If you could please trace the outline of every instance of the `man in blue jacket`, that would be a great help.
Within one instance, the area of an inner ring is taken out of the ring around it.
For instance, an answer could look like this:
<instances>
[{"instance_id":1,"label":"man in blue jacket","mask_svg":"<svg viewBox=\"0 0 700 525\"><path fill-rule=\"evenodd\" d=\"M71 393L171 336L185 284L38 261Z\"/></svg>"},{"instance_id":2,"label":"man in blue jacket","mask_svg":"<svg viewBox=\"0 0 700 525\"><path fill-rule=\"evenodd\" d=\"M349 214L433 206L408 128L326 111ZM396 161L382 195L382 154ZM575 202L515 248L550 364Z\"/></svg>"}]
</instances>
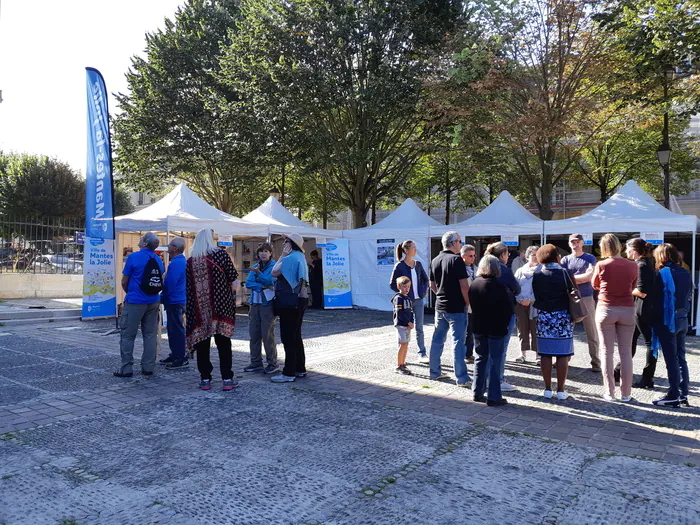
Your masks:
<instances>
[{"instance_id":1,"label":"man in blue jacket","mask_svg":"<svg viewBox=\"0 0 700 525\"><path fill-rule=\"evenodd\" d=\"M167 320L167 329L168 341L171 353L167 358L160 361L169 370L188 368L188 361L186 355L186 339L184 321L184 315L186 304L186 280L185 276L186 266L186 259L184 255L185 245L185 238L175 236L167 246L170 261L164 281L164 288L160 298L165 308Z\"/></svg>"}]
</instances>

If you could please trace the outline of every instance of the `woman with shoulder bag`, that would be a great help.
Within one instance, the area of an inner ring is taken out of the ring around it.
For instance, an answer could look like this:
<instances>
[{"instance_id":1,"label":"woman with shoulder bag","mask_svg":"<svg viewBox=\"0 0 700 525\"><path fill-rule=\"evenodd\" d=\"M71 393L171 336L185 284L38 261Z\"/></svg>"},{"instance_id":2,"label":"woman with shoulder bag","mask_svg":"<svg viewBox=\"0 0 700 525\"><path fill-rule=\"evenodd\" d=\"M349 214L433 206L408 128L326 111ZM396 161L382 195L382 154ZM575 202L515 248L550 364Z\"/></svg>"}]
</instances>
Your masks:
<instances>
[{"instance_id":1,"label":"woman with shoulder bag","mask_svg":"<svg viewBox=\"0 0 700 525\"><path fill-rule=\"evenodd\" d=\"M621 393L620 402L631 402L631 393L633 378L632 343L635 326L635 313L633 291L636 286L638 278L637 264L621 256L621 243L614 234L605 234L599 242L601 256L606 258L595 266L592 283L594 289L599 290L598 301L595 316L602 352L601 360L604 390L603 399L610 402L615 400L614 360L614 348L616 339L620 360L620 387Z\"/></svg>"},{"instance_id":2,"label":"woman with shoulder bag","mask_svg":"<svg viewBox=\"0 0 700 525\"><path fill-rule=\"evenodd\" d=\"M215 245L211 229L204 229L197 232L186 266L186 337L188 350L196 353L198 369L201 375L200 388L208 391L211 387L212 373L213 367L210 360L210 343L213 335L219 353L220 367L224 391L232 390L239 385L233 378L231 340L235 325L235 290L238 286L237 272L227 252Z\"/></svg>"},{"instance_id":3,"label":"woman with shoulder bag","mask_svg":"<svg viewBox=\"0 0 700 525\"><path fill-rule=\"evenodd\" d=\"M408 277L411 281L411 288L409 292L410 298L412 299L415 318L416 341L418 346L418 351L421 362L428 362L427 352L424 340L424 299L429 289L429 282L427 274L420 261L415 259L417 252L417 246L413 240L406 240L396 246L396 260L398 261L395 265L392 273L389 285L392 291L399 293L396 281L399 277Z\"/></svg>"},{"instance_id":4,"label":"woman with shoulder bag","mask_svg":"<svg viewBox=\"0 0 700 525\"><path fill-rule=\"evenodd\" d=\"M273 267L272 276L277 278L275 290L275 313L280 317L280 335L285 351L285 364L282 374L276 375L271 378L272 382L278 383L295 381L296 377L305 377L307 373L305 365L305 351L302 336L302 326L304 314L308 306L308 292L306 286L309 278L307 261L304 256L303 239L299 234L293 233L285 236L284 246L281 258Z\"/></svg>"},{"instance_id":5,"label":"woman with shoulder bag","mask_svg":"<svg viewBox=\"0 0 700 525\"><path fill-rule=\"evenodd\" d=\"M561 259L555 245L547 244L537 250L536 254L539 265L533 274L532 287L535 300L533 306L539 312L536 319L537 343L545 389L543 395L546 399L552 399L552 360L556 356L557 384L556 398L560 400L567 400L568 394L565 390L569 358L574 355L573 336L574 323L569 310L569 296L572 285L572 281L568 272L560 264Z\"/></svg>"}]
</instances>

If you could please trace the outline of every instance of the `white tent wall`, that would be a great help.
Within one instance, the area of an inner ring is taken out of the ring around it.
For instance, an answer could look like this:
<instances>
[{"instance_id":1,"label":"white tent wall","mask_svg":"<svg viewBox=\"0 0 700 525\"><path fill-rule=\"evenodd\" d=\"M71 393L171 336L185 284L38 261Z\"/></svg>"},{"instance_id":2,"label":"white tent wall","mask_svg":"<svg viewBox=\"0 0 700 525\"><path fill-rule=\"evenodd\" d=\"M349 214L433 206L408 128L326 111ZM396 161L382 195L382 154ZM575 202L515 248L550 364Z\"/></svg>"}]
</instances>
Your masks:
<instances>
[{"instance_id":1,"label":"white tent wall","mask_svg":"<svg viewBox=\"0 0 700 525\"><path fill-rule=\"evenodd\" d=\"M377 268L377 239L366 239L362 240L349 240L351 285L353 305L365 308L384 311L392 311L391 301L394 293L390 288L390 279L394 265L388 265ZM418 252L416 259L420 261L427 272L430 259L430 243L426 231L394 230L385 232L384 236L378 237L378 239L394 239L395 245L409 238L415 241Z\"/></svg>"}]
</instances>

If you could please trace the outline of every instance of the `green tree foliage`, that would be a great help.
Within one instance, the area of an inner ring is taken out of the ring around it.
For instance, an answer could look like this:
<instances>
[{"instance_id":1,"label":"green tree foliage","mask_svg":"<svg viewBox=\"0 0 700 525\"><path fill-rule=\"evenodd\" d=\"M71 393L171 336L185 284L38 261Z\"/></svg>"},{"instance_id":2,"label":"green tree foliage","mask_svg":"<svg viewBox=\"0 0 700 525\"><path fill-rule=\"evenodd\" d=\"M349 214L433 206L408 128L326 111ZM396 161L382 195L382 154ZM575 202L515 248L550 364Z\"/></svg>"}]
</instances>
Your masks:
<instances>
[{"instance_id":1,"label":"green tree foliage","mask_svg":"<svg viewBox=\"0 0 700 525\"><path fill-rule=\"evenodd\" d=\"M129 93L117 95L120 112L115 120L116 166L126 184L141 191L158 192L167 184L183 180L216 207L229 213L242 210L241 196L250 197L250 190L258 188L253 179L260 175L256 167L256 123L237 102L240 95L218 79L220 48L229 44L239 17L238 1L234 0L189 0L177 12L174 21L166 20L164 29L146 36L146 58L134 57L127 78ZM220 108L227 104L228 110L225 115Z\"/></svg>"},{"instance_id":2,"label":"green tree foliage","mask_svg":"<svg viewBox=\"0 0 700 525\"><path fill-rule=\"evenodd\" d=\"M352 209L355 227L365 226L367 214L373 203L389 192L395 192L421 156L423 128L416 110L423 96L423 83L431 68L431 59L443 44L445 36L459 15L460 1L425 2L417 0L394 0L386 2L339 0L292 0L285 2L270 0L249 0L243 3L244 20L223 62L223 74L235 86L249 94L261 118L287 131L281 135L287 151L299 148L305 164L317 166L328 180L328 192L339 202Z\"/></svg>"},{"instance_id":3,"label":"green tree foliage","mask_svg":"<svg viewBox=\"0 0 700 525\"><path fill-rule=\"evenodd\" d=\"M64 163L48 157L19 154L0 155L0 210L6 215L58 217L83 217L85 210L85 183L81 176Z\"/></svg>"},{"instance_id":4,"label":"green tree foliage","mask_svg":"<svg viewBox=\"0 0 700 525\"><path fill-rule=\"evenodd\" d=\"M129 190L122 186L115 184L114 193L114 210L115 216L119 216L129 214L135 211L135 207L132 203Z\"/></svg>"}]
</instances>

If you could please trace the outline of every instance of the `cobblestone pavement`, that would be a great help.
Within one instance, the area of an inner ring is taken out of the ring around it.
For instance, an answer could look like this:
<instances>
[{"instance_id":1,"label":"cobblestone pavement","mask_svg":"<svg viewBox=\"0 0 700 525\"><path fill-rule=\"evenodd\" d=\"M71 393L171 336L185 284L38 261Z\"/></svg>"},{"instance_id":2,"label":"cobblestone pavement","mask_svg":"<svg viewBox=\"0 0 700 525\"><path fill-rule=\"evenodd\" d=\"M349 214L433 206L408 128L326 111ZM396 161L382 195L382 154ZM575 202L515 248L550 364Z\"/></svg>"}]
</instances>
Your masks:
<instances>
[{"instance_id":1,"label":"cobblestone pavement","mask_svg":"<svg viewBox=\"0 0 700 525\"><path fill-rule=\"evenodd\" d=\"M234 347L234 369L242 384L235 392L198 391L196 370L158 371L152 378L116 379L110 373L118 366L118 335L104 335L113 322L73 322L0 328L0 524L285 523L350 524L458 523L491 524L700 523L700 505L696 497L700 478L700 409L658 409L649 403L666 386L664 364L660 362L656 392L634 390L637 401L631 405L602 402L602 377L588 370L586 344L577 339L568 388L572 397L565 402L543 400L540 374L533 364L507 364L507 379L517 387L507 407L495 408L471 402L471 393L451 382L429 381L426 366L412 363L413 377L394 374L395 342L389 314L363 311L309 312L304 326L309 377L278 386L262 375L241 372L248 363L246 315L239 315ZM692 378L700 371L699 340L690 337L688 355ZM691 383L691 403L698 398L698 382ZM644 356L635 358L635 372L640 373ZM511 339L510 355L516 356L517 338Z\"/></svg>"}]
</instances>

